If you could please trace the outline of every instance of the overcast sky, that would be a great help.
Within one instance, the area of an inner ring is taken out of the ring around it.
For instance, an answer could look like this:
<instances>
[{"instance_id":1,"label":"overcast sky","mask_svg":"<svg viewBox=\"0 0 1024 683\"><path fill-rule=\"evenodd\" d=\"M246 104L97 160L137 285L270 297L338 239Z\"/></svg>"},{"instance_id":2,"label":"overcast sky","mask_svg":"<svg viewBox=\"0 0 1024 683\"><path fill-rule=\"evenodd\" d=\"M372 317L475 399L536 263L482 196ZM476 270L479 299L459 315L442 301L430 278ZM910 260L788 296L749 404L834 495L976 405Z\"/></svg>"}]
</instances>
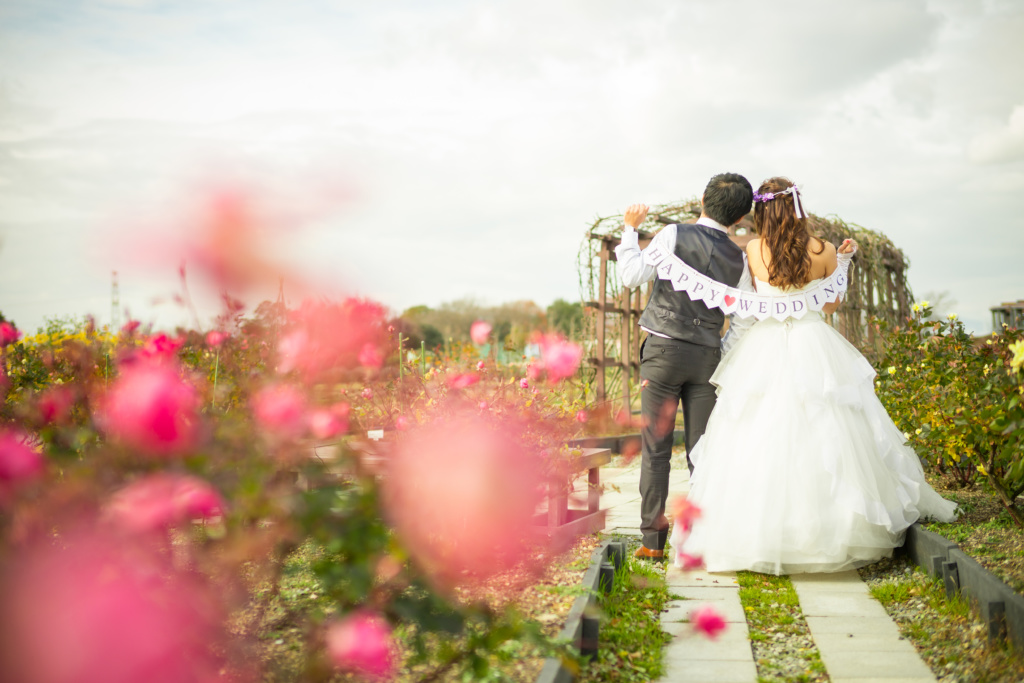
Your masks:
<instances>
[{"instance_id":1,"label":"overcast sky","mask_svg":"<svg viewBox=\"0 0 1024 683\"><path fill-rule=\"evenodd\" d=\"M676 1L354 2L310 0L5 0L0 3L0 311L31 332L48 316L94 314L102 324L110 319L110 270L120 271L121 301L138 318L168 327L183 319L175 305L153 301L176 292L176 265L136 259L126 247L125 226L138 238L183 220L211 187L227 184L258 188L261 197L283 197L309 208L277 248L286 258L329 286L379 299L395 311L473 296L485 305L530 298L542 305L579 296L575 260L583 233L595 217L619 213L631 202L663 203L699 195L711 174L736 170L756 184L772 175L787 175L802 186L807 209L883 232L910 256L910 282L917 296L947 292L955 311L978 333L990 331L989 306L1024 296L1024 3L1017 0L862 0L858 2L711 0ZM195 294L205 318L216 298L200 286Z\"/></svg>"}]
</instances>

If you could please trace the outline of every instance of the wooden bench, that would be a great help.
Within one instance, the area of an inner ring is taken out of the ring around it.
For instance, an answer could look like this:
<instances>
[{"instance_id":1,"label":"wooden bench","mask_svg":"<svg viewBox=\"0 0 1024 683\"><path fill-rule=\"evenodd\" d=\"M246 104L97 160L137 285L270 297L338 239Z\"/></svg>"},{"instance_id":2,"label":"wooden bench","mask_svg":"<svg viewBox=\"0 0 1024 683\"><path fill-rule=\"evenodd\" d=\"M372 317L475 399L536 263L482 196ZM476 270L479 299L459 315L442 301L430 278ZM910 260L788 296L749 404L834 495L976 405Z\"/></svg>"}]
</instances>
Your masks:
<instances>
[{"instance_id":1,"label":"wooden bench","mask_svg":"<svg viewBox=\"0 0 1024 683\"><path fill-rule=\"evenodd\" d=\"M535 516L535 530L546 535L563 534L574 536L589 534L604 529L606 510L600 509L600 467L611 462L611 450L607 448L583 448L577 472L587 471L587 510L569 509L569 492L562 487L556 492L549 491L547 498L547 512Z\"/></svg>"}]
</instances>

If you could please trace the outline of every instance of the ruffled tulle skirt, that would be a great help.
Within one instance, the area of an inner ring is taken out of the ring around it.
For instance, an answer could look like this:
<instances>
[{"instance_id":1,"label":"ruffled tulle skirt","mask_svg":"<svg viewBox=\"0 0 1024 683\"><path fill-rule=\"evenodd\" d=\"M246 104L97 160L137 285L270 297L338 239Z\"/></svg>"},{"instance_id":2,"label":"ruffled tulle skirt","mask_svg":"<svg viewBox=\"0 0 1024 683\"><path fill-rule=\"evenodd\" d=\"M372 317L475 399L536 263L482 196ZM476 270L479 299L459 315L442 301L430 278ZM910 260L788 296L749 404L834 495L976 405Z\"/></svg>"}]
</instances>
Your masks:
<instances>
[{"instance_id":1,"label":"ruffled tulle skirt","mask_svg":"<svg viewBox=\"0 0 1024 683\"><path fill-rule=\"evenodd\" d=\"M703 557L708 571L750 570L772 574L839 571L877 561L902 543L906 528L923 516L950 522L955 516L955 503L943 500L925 481L921 463L874 393L874 369L850 343L814 313L805 319L781 323L771 319L756 323L723 360L711 381L718 387L718 400L705 432L690 457L695 464L689 497L703 512L687 538L677 523L672 542L676 550Z\"/></svg>"}]
</instances>

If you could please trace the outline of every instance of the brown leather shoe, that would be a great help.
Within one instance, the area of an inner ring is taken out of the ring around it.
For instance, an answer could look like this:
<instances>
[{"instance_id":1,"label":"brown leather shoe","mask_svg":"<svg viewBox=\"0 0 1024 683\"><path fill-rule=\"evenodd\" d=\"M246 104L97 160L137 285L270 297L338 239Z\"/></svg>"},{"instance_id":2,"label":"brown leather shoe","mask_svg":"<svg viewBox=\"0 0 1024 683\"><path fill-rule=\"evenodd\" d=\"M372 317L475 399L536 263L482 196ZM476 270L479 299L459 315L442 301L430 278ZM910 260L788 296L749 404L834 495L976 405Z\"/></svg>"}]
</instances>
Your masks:
<instances>
[{"instance_id":1,"label":"brown leather shoe","mask_svg":"<svg viewBox=\"0 0 1024 683\"><path fill-rule=\"evenodd\" d=\"M655 550L647 548L644 546L640 546L634 554L634 557L638 559L656 561L665 561L665 554L663 550Z\"/></svg>"}]
</instances>

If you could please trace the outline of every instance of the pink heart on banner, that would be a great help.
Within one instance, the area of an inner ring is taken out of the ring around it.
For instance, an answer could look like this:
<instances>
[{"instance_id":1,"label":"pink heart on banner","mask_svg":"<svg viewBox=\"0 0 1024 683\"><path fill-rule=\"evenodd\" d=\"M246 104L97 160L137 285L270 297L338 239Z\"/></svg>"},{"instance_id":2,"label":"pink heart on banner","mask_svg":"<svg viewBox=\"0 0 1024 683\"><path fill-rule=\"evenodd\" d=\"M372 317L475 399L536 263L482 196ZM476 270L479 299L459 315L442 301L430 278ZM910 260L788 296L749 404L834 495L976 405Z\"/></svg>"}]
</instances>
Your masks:
<instances>
[{"instance_id":1,"label":"pink heart on banner","mask_svg":"<svg viewBox=\"0 0 1024 683\"><path fill-rule=\"evenodd\" d=\"M732 304L736 302L736 298L732 296L726 295L724 297L724 302L729 306L734 305Z\"/></svg>"}]
</instances>

